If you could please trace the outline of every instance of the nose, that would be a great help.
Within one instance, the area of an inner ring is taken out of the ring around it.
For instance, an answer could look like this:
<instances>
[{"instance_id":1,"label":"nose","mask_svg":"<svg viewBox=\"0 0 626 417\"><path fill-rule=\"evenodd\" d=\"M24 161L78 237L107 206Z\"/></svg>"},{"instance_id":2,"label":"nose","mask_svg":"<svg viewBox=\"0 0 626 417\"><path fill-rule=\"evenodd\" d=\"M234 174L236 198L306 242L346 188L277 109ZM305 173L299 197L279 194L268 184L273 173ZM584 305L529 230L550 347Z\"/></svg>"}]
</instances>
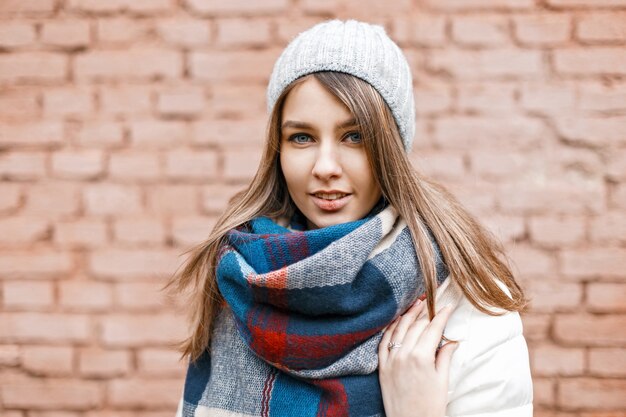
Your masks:
<instances>
[{"instance_id":1,"label":"nose","mask_svg":"<svg viewBox=\"0 0 626 417\"><path fill-rule=\"evenodd\" d=\"M321 180L327 180L332 178L341 176L342 172L341 165L337 151L334 146L319 146L312 172L315 177Z\"/></svg>"}]
</instances>

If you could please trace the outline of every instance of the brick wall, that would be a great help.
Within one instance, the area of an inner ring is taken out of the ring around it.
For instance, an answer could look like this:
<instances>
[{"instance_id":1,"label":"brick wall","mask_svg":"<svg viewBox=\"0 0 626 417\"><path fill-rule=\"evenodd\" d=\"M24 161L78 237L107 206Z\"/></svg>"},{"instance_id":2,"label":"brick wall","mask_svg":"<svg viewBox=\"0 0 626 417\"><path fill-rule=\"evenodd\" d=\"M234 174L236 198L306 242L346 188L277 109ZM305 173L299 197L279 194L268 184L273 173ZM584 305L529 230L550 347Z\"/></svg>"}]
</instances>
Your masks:
<instances>
[{"instance_id":1,"label":"brick wall","mask_svg":"<svg viewBox=\"0 0 626 417\"><path fill-rule=\"evenodd\" d=\"M532 357L537 416L626 417L626 100L626 0L262 0L0 0L0 412L6 417L47 417L172 416L182 388L184 369L169 346L186 332L180 303L164 297L157 289L183 260L182 252L204 238L230 195L249 181L258 161L265 121L264 91L273 63L292 35L327 17L355 17L383 24L408 54L415 76L418 126L413 162L446 184L505 242L520 278L533 302L523 319Z\"/></svg>"}]
</instances>

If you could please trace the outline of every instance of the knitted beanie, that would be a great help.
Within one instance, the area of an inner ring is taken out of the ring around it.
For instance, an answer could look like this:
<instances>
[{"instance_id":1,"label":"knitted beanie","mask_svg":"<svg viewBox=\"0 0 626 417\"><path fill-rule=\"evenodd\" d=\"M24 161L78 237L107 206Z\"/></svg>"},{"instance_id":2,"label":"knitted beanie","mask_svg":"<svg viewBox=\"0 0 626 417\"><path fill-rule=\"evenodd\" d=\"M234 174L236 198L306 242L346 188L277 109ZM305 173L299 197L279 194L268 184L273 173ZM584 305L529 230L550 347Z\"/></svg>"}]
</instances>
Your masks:
<instances>
[{"instance_id":1,"label":"knitted beanie","mask_svg":"<svg viewBox=\"0 0 626 417\"><path fill-rule=\"evenodd\" d=\"M414 100L410 68L406 59L399 47L388 37L383 27L353 20L344 21L333 20L318 24L300 34L289 44L275 63L268 87L267 94L268 109L270 113L283 90L296 79L311 73L323 71L335 71L349 74L364 80L375 88L389 106L397 124L406 152L410 151L415 131Z\"/></svg>"}]
</instances>

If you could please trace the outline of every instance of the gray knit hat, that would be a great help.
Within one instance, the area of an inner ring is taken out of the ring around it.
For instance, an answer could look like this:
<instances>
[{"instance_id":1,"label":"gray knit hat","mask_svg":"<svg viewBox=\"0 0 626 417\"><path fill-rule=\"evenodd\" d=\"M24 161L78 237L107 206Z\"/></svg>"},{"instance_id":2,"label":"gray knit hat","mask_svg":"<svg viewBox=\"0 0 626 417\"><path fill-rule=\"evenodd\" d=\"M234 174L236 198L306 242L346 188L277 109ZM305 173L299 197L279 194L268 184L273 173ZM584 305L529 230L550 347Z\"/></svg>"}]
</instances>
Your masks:
<instances>
[{"instance_id":1,"label":"gray knit hat","mask_svg":"<svg viewBox=\"0 0 626 417\"><path fill-rule=\"evenodd\" d=\"M323 71L336 71L350 74L367 82L375 88L383 98L391 110L397 124L406 152L410 151L415 131L414 102L411 71L407 61L401 50L387 35L383 27L353 20L344 21L334 20L318 24L298 35L285 49L275 64L269 83L267 93L268 109L270 113L283 90L296 79L311 73Z\"/></svg>"}]
</instances>

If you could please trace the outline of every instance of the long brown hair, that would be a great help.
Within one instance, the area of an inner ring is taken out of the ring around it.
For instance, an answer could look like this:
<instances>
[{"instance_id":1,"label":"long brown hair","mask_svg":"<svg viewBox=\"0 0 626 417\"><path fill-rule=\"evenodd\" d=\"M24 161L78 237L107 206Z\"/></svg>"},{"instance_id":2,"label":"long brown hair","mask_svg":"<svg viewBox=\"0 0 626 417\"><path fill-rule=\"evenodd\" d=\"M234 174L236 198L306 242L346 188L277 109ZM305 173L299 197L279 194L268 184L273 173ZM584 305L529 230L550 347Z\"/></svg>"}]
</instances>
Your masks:
<instances>
[{"instance_id":1,"label":"long brown hair","mask_svg":"<svg viewBox=\"0 0 626 417\"><path fill-rule=\"evenodd\" d=\"M509 311L520 311L526 305L526 300L507 263L501 246L459 203L449 192L414 169L403 147L401 138L390 109L375 89L367 83L351 75L335 72L318 72L299 79L286 88L277 101L270 116L266 134L266 143L259 167L249 186L235 195L205 241L190 250L190 257L181 272L174 275L164 287L189 297L191 335L178 346L183 356L195 361L209 345L214 320L223 300L217 287L215 271L218 252L228 231L258 216L276 218L293 214L295 207L289 196L279 161L282 110L285 98L294 86L313 76L349 109L357 121L372 170L376 176L384 197L397 209L409 228L422 269L425 281L427 305L430 317L434 316L434 295L436 288L436 275L434 254L428 231L432 233L439 246L451 276L474 306L487 314L498 315L490 306Z\"/></svg>"}]
</instances>

